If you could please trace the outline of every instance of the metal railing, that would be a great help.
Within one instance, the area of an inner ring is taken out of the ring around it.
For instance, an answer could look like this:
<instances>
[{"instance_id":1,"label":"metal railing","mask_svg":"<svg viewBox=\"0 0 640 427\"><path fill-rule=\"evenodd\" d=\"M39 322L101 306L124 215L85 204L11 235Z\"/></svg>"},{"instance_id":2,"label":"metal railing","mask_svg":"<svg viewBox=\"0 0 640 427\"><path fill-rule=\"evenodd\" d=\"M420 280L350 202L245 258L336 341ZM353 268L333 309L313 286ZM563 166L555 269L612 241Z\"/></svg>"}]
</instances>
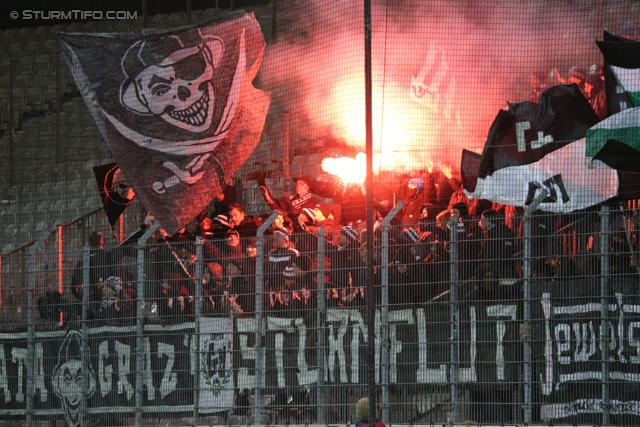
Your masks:
<instances>
[{"instance_id":1,"label":"metal railing","mask_svg":"<svg viewBox=\"0 0 640 427\"><path fill-rule=\"evenodd\" d=\"M387 424L633 425L639 416L636 392L640 306L637 269L635 267L634 227L620 227L633 220L617 210L602 206L598 219L598 245L592 253L575 255L573 271L547 257L534 259L532 226L535 224L534 206L521 219L524 225L519 237L498 236L493 240L518 245L519 258L477 260L469 256L469 248L489 245L474 221L454 218L441 229L445 240L403 240L401 230L392 225L393 211L376 232L376 317L374 331L367 330L360 271L364 266L356 259L349 269L350 283L332 283L331 274L343 254L333 243L341 227L320 228L315 234L300 232L290 238L305 250L273 253L269 217L254 240L242 240L241 246L256 244L257 258L226 254L223 240L167 243L154 234L156 224L127 251L128 273L123 273L120 292L113 298L95 295L108 285L105 278L96 284L92 259L100 252L65 239L65 259L82 259L82 296L74 297L72 263L62 263L62 276L43 261L59 256L54 234L45 234L34 245L10 254L4 265L25 267L19 272L3 271L3 334L0 336L0 419L65 420L67 424L319 424L355 423L355 401L368 394L365 384L367 340L375 340L377 393L381 420ZM303 287L283 286L282 275L294 274L272 264L287 255L287 268L303 258ZM62 294L48 279L63 277ZM26 289L21 301L14 296L20 289ZM223 255L209 256L214 245ZM229 262L242 271L227 270Z\"/></svg>"}]
</instances>

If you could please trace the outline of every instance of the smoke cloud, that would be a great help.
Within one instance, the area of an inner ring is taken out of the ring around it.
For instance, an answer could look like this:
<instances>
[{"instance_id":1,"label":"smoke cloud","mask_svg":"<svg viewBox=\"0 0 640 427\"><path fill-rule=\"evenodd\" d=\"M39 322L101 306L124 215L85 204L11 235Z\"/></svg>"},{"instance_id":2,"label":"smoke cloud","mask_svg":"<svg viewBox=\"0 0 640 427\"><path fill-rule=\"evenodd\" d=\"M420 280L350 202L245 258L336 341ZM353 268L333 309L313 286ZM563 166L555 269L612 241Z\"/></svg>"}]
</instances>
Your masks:
<instances>
[{"instance_id":1,"label":"smoke cloud","mask_svg":"<svg viewBox=\"0 0 640 427\"><path fill-rule=\"evenodd\" d=\"M588 69L590 65L601 61L594 39L598 34L598 16L595 4L578 6L569 2L483 0L454 2L413 0L409 1L374 1L372 7L373 152L380 153L382 170L409 171L423 169L427 160L459 166L461 149L478 150L482 148L489 128L499 109L523 99L529 90L529 75L535 71L550 75L554 66L566 77L569 67L577 65ZM299 0L280 3L277 21L280 29L277 40L267 48L260 76L260 86L273 94L272 117L284 111L291 112L291 139L311 141L334 139L364 152L365 134L364 48L363 9L361 2ZM412 82L420 79L426 63L430 69L425 73L424 88L435 90L428 94L431 103L419 103L412 93Z\"/></svg>"}]
</instances>

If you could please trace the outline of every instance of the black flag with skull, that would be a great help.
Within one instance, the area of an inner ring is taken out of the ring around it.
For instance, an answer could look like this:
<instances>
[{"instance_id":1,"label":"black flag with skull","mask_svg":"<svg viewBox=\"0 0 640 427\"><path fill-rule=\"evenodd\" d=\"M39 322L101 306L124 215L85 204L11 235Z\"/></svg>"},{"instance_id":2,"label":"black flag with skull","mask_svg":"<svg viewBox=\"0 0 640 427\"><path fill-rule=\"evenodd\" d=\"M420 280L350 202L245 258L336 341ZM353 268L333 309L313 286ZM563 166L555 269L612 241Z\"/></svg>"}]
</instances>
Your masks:
<instances>
[{"instance_id":1,"label":"black flag with skull","mask_svg":"<svg viewBox=\"0 0 640 427\"><path fill-rule=\"evenodd\" d=\"M90 110L123 173L129 180L139 200L147 211L151 211L167 232L171 234L186 225L210 203L249 156L259 141L270 102L270 94L254 88L252 82L258 71L266 44L255 17L243 12L233 12L175 32L159 33L147 30L141 33L113 34L68 33L58 35L67 63Z\"/></svg>"},{"instance_id":2,"label":"black flag with skull","mask_svg":"<svg viewBox=\"0 0 640 427\"><path fill-rule=\"evenodd\" d=\"M93 167L93 169L105 212L111 226L113 228L121 215L131 202L135 196L135 192L117 164L116 162Z\"/></svg>"}]
</instances>

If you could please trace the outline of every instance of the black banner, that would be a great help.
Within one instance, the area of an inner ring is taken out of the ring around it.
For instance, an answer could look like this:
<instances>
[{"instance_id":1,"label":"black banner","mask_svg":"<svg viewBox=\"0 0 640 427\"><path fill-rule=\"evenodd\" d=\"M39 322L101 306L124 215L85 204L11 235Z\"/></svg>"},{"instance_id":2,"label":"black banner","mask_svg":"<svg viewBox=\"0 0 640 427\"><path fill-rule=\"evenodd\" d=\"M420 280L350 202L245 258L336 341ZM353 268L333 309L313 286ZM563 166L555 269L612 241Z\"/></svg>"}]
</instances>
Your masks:
<instances>
[{"instance_id":1,"label":"black banner","mask_svg":"<svg viewBox=\"0 0 640 427\"><path fill-rule=\"evenodd\" d=\"M584 279L566 283L537 283L534 293L537 299L532 305L534 353L535 382L540 419L559 420L568 423L601 423L603 410L603 362L606 362L609 372L609 388L611 425L638 424L640 412L640 299L637 280L617 280L609 285L609 297L604 311L607 321L602 320L603 311L599 279Z\"/></svg>"},{"instance_id":2,"label":"black banner","mask_svg":"<svg viewBox=\"0 0 640 427\"><path fill-rule=\"evenodd\" d=\"M603 354L608 359L612 421L618 425L640 421L639 387L640 383L640 301L636 282L611 284L606 315L609 320L603 324L599 283L583 280L570 283L533 283L531 332L522 328L522 299L478 300L467 297L455 305L445 301L410 309L389 311L388 364L390 385L429 385L447 393L451 384L452 308L458 320L458 380L461 387L485 393L512 388L521 381L523 338L531 336L535 419L579 423L598 423L602 417ZM190 414L197 397L201 414L222 412L233 408L239 391L254 388L259 374L255 344L256 324L254 318L202 317L200 336L196 335L193 322L174 325L145 324L142 354L136 354L136 328L103 326L88 329L88 364L82 365L80 331L35 332L34 413L36 417L64 416L69 425L79 425L82 373L88 373L87 390L89 414L117 411L134 415L136 375L141 375L145 412ZM286 388L314 387L323 366L325 385L362 385L366 380L367 330L364 314L359 309L327 309L321 341L314 310L294 318L272 317L266 312L262 382L267 394ZM27 333L5 333L0 336L0 410L4 413L26 410L28 358ZM384 360L381 353L381 312L375 314L376 366ZM377 381L381 381L382 366L377 373Z\"/></svg>"}]
</instances>

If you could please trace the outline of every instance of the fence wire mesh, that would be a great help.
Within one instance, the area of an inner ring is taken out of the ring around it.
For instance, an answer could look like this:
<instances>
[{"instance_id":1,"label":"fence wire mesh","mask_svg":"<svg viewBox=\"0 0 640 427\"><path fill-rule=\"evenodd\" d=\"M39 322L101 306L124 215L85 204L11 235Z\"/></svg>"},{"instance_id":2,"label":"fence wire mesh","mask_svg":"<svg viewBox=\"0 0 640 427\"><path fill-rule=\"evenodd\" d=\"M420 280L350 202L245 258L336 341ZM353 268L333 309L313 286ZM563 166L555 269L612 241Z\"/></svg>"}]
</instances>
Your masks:
<instances>
[{"instance_id":1,"label":"fence wire mesh","mask_svg":"<svg viewBox=\"0 0 640 427\"><path fill-rule=\"evenodd\" d=\"M87 246L63 252L62 293L56 284L58 251L54 236L45 236L25 253L2 259L9 265L24 265L26 269L3 275L3 391L7 414L41 420L116 425L145 422L235 424L337 424L353 422L355 403L367 393L367 339L375 339L376 382L382 420L391 424L444 424L469 422L487 424L560 424L567 419L626 425L633 423L637 385L638 274L633 214L604 208L593 214L552 215L515 213L510 223L521 225L515 231L505 225L504 216L475 219L447 215L439 221L426 218L415 224L379 225L375 241L375 332L367 331L365 261L360 228L331 225L285 235L271 226L262 237L240 238L233 232L224 237L164 236L142 226L133 239L112 247ZM565 248L552 255L536 254L540 247ZM539 224L554 224L541 233ZM594 221L588 228L577 221Z\"/></svg>"},{"instance_id":2,"label":"fence wire mesh","mask_svg":"<svg viewBox=\"0 0 640 427\"><path fill-rule=\"evenodd\" d=\"M633 0L545 1L401 1L327 2L298 0L190 2L186 6L159 2L88 2L84 6L59 1L56 12L38 2L15 5L0 33L0 388L0 424L39 423L44 426L319 425L363 425L362 398L375 394L378 417L388 425L640 425L640 340L638 143L636 26L640 23L640 3ZM366 138L371 138L372 185L365 185ZM374 218L367 221L366 204L372 194ZM374 239L366 241L368 222Z\"/></svg>"}]
</instances>

